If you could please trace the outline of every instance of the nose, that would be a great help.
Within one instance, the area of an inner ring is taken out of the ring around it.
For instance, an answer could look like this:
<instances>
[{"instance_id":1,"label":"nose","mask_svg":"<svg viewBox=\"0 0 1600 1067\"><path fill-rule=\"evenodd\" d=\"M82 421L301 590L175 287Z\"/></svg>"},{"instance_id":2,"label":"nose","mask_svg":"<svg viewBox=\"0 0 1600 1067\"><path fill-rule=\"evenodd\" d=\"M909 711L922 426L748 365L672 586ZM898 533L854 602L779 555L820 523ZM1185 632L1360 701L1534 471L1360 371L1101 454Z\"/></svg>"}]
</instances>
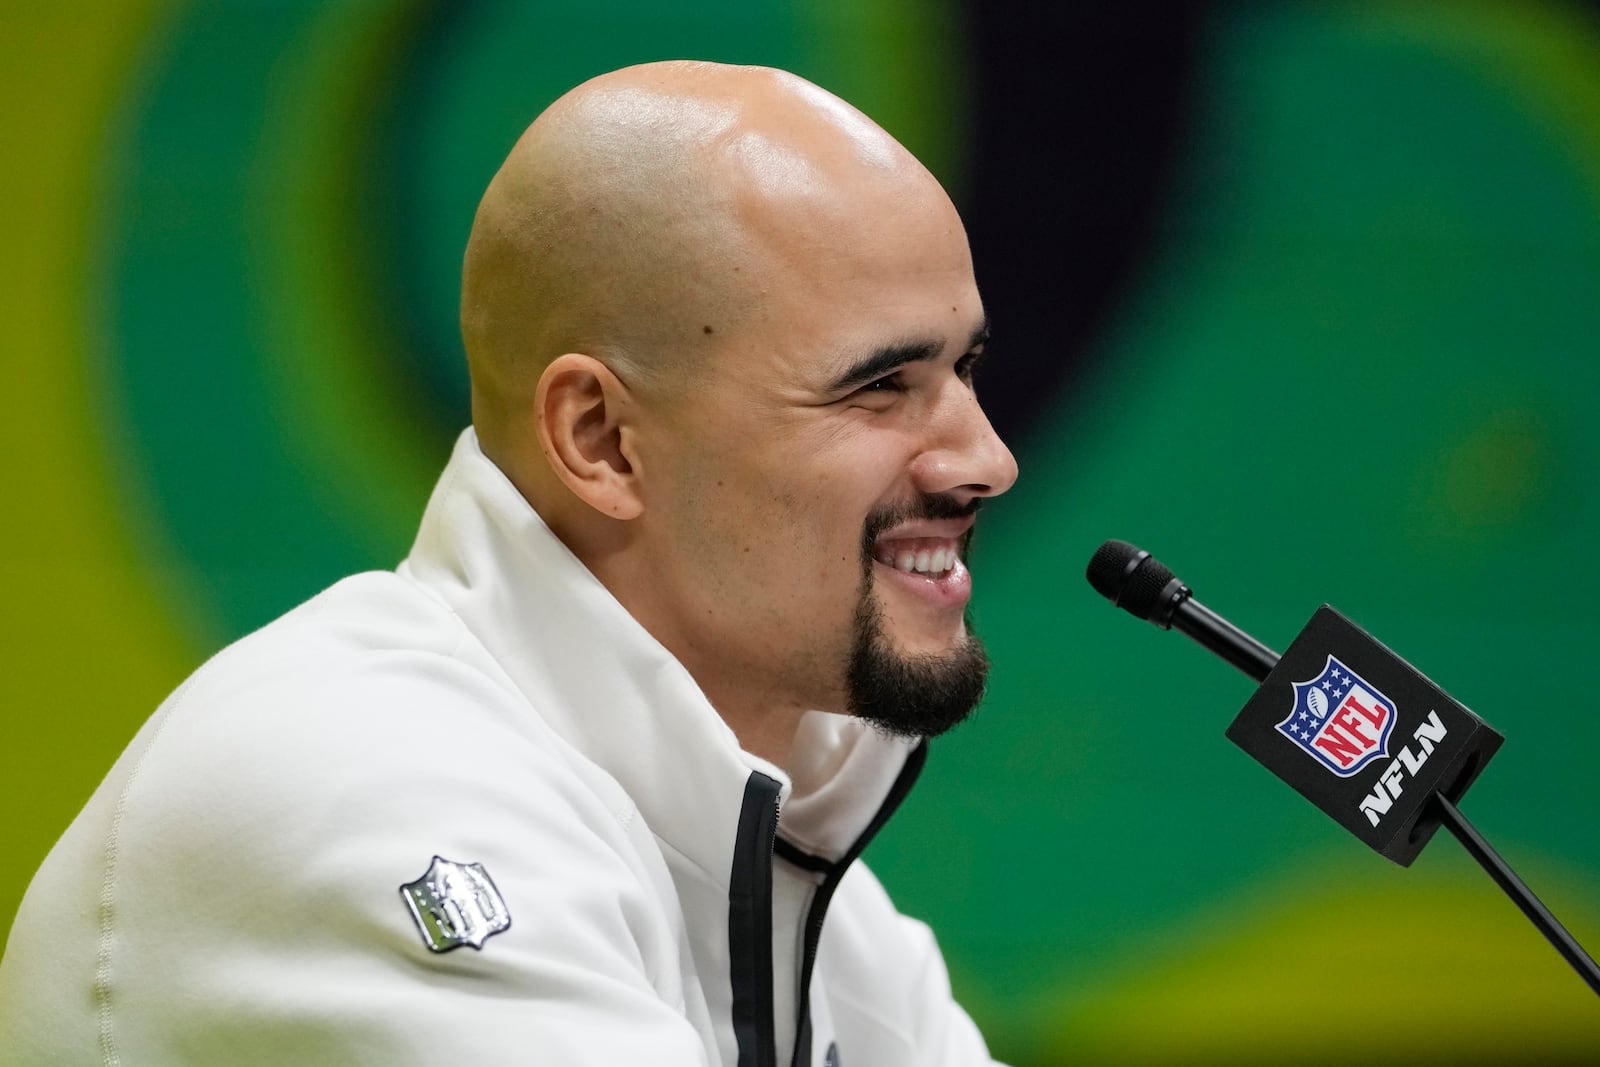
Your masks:
<instances>
[{"instance_id":1,"label":"nose","mask_svg":"<svg viewBox=\"0 0 1600 1067\"><path fill-rule=\"evenodd\" d=\"M1016 480L1018 469L1014 456L995 431L970 386L966 382L952 381L944 388L927 424L927 447L913 460L911 475L916 488L927 494L951 496L965 503L974 498L997 496L1009 490Z\"/></svg>"}]
</instances>

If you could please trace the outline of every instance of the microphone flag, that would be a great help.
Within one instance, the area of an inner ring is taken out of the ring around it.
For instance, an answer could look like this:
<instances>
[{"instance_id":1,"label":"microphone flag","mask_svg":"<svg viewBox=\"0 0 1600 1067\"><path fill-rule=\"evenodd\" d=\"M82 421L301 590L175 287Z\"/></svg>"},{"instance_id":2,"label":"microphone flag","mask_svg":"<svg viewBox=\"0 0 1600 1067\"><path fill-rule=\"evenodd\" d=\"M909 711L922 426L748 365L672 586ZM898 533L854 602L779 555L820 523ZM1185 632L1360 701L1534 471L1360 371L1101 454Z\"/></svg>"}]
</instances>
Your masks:
<instances>
[{"instance_id":1,"label":"microphone flag","mask_svg":"<svg viewBox=\"0 0 1600 1067\"><path fill-rule=\"evenodd\" d=\"M1503 742L1501 734L1338 611L1325 604L1315 613L1226 731L1228 738L1373 849L1401 866L1409 866L1439 826L1437 819L1422 817L1431 796L1437 791L1453 802L1459 799Z\"/></svg>"},{"instance_id":2,"label":"microphone flag","mask_svg":"<svg viewBox=\"0 0 1600 1067\"><path fill-rule=\"evenodd\" d=\"M1350 777L1374 760L1389 755L1387 743L1395 721L1392 701L1330 653L1322 671L1316 678L1294 682L1295 700L1289 714L1276 728L1339 777Z\"/></svg>"}]
</instances>

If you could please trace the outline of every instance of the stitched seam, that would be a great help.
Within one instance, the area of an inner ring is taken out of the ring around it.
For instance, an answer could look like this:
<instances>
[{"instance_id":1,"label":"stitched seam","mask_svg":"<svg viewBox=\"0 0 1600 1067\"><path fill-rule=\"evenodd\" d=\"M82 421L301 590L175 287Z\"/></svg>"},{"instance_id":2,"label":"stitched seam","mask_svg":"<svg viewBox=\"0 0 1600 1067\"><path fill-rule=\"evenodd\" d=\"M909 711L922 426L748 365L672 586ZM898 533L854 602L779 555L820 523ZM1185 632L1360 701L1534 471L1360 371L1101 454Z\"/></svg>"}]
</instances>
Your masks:
<instances>
[{"instance_id":1,"label":"stitched seam","mask_svg":"<svg viewBox=\"0 0 1600 1067\"><path fill-rule=\"evenodd\" d=\"M97 947L93 997L96 1007L98 1038L102 1064L106 1067L118 1067L120 1060L112 1031L111 972L111 955L115 908L115 893L122 822L130 794L148 756L168 723L186 698L188 690L187 685L164 714L134 765L116 803L105 846L105 866L98 907L99 935Z\"/></svg>"},{"instance_id":2,"label":"stitched seam","mask_svg":"<svg viewBox=\"0 0 1600 1067\"><path fill-rule=\"evenodd\" d=\"M652 836L660 848L671 853L679 858L687 866L699 874L704 880L717 889L722 895L727 896L728 886L726 878L719 878L659 834L652 832Z\"/></svg>"}]
</instances>

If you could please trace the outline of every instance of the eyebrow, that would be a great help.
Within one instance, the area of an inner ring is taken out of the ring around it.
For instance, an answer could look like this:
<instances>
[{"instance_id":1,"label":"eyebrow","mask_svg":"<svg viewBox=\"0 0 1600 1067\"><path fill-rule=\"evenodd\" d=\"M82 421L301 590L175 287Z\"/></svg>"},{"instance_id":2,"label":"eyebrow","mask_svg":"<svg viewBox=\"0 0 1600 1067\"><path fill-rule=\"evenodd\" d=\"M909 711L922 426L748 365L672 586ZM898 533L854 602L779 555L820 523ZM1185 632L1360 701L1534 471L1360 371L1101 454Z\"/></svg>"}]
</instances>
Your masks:
<instances>
[{"instance_id":1,"label":"eyebrow","mask_svg":"<svg viewBox=\"0 0 1600 1067\"><path fill-rule=\"evenodd\" d=\"M937 340L919 340L894 343L883 346L854 363L830 384L830 391L841 391L857 388L908 363L933 360L944 348L944 343ZM966 351L971 352L983 346L989 338L989 327L986 319L970 335Z\"/></svg>"}]
</instances>

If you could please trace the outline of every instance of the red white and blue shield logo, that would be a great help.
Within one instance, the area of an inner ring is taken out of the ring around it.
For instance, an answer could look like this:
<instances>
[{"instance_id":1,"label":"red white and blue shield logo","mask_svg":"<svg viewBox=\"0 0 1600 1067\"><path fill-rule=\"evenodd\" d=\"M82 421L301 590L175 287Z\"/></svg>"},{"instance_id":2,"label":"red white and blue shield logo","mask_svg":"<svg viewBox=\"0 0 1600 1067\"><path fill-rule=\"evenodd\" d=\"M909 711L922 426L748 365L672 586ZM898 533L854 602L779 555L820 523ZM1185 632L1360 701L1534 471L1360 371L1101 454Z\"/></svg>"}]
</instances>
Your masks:
<instances>
[{"instance_id":1,"label":"red white and blue shield logo","mask_svg":"<svg viewBox=\"0 0 1600 1067\"><path fill-rule=\"evenodd\" d=\"M1382 693L1330 654L1321 673L1310 680L1292 683L1296 695L1292 711L1276 728L1314 759L1339 777L1350 777L1376 759L1388 756L1387 743L1396 718L1395 705Z\"/></svg>"}]
</instances>

